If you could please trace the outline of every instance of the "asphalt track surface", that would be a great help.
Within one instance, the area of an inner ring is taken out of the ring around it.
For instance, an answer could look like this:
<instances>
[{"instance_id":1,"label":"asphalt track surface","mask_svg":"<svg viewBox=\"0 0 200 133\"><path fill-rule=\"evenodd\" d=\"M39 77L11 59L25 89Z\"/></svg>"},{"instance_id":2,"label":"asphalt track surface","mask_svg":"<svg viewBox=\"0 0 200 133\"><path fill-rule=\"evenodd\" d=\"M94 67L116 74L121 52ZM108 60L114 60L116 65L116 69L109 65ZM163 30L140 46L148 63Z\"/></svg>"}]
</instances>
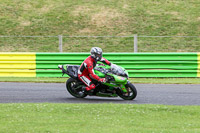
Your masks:
<instances>
[{"instance_id":1,"label":"asphalt track surface","mask_svg":"<svg viewBox=\"0 0 200 133\"><path fill-rule=\"evenodd\" d=\"M135 104L153 104L176 105L200 105L200 85L172 84L134 84L138 92L136 99L130 101L124 100L118 97L116 98L111 98L95 97L87 96L86 98L82 99L75 98L68 93L65 87L65 83L24 83L4 82L0 82L0 103L119 103L124 104L122 103Z\"/></svg>"}]
</instances>

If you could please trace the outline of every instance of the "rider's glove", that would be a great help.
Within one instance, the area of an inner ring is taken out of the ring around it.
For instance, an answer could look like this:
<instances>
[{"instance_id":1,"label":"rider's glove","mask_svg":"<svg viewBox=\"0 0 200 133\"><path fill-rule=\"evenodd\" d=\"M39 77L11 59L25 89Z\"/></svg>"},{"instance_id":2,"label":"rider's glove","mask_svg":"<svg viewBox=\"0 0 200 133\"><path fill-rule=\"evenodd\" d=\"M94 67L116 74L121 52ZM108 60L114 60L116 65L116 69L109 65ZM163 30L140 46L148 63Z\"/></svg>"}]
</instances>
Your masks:
<instances>
[{"instance_id":1,"label":"rider's glove","mask_svg":"<svg viewBox=\"0 0 200 133\"><path fill-rule=\"evenodd\" d=\"M106 82L106 79L105 78L101 78L97 81L104 83Z\"/></svg>"}]
</instances>

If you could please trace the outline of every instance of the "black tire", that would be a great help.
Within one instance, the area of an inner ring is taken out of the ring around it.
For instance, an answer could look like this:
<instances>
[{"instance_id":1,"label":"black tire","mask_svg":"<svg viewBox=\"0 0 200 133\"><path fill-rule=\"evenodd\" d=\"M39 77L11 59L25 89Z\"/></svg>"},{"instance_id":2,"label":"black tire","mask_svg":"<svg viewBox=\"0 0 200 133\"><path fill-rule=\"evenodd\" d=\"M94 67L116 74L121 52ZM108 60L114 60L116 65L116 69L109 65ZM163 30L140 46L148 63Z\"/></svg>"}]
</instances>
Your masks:
<instances>
[{"instance_id":1,"label":"black tire","mask_svg":"<svg viewBox=\"0 0 200 133\"><path fill-rule=\"evenodd\" d=\"M75 84L76 86L78 82L74 79L73 78L69 78L66 83L66 87L69 93L73 96L77 98L83 98L87 96L87 94L83 93L79 93L82 91L82 87L80 87L75 90L74 88Z\"/></svg>"},{"instance_id":2,"label":"black tire","mask_svg":"<svg viewBox=\"0 0 200 133\"><path fill-rule=\"evenodd\" d=\"M135 99L137 95L137 91L135 87L132 83L128 82L125 86L127 91L128 91L128 93L124 93L122 90L118 89L117 92L118 96L125 100L131 100Z\"/></svg>"}]
</instances>

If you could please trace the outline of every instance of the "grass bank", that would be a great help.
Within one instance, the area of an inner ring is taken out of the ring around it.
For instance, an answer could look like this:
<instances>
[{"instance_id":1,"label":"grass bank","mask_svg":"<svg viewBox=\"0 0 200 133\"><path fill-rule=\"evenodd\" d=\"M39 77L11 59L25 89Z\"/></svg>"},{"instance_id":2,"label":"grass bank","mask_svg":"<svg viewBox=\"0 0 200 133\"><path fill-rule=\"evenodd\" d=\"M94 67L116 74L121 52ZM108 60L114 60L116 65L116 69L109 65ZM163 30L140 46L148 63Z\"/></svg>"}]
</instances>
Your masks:
<instances>
[{"instance_id":1,"label":"grass bank","mask_svg":"<svg viewBox=\"0 0 200 133\"><path fill-rule=\"evenodd\" d=\"M130 78L129 81L131 81L133 83L139 83L144 84L142 83L149 84L200 84L200 78ZM28 82L45 83L62 83L67 82L65 81L69 78L46 78L46 77L44 78L40 77L36 78L28 77L24 78L20 77L0 77L0 82Z\"/></svg>"},{"instance_id":2,"label":"grass bank","mask_svg":"<svg viewBox=\"0 0 200 133\"><path fill-rule=\"evenodd\" d=\"M200 106L177 106L155 105L145 105L123 104L51 104L47 103L39 104L33 104L30 103L26 104L0 104L0 126L0 131L9 133L14 132L28 132L32 133L39 132L58 132L62 133L67 132L97 133L108 132L112 133L115 132L121 132L125 133L136 132L145 133L150 132L159 133L161 132L166 133L170 132L177 133L181 133L185 132L189 133L200 132L200 111Z\"/></svg>"},{"instance_id":3,"label":"grass bank","mask_svg":"<svg viewBox=\"0 0 200 133\"><path fill-rule=\"evenodd\" d=\"M85 0L87 1L79 0L76 1L72 0L39 0L35 1L27 0L0 0L0 35L7 36L56 36L60 35L69 36L133 36L134 34L150 36L199 36L200 22L199 11L200 1L196 0L166 0L168 1L160 0L142 0L138 1L132 0L125 0L121 1L115 0ZM97 46L103 48L104 52L133 52L133 38L70 38L63 37L63 52L88 52L92 46ZM158 38L148 38L140 37L138 40L138 48L139 52L196 52L200 51L200 47L199 44L200 38L182 38L178 37ZM0 51L7 52L21 51L24 52L58 52L58 37L26 37L0 37Z\"/></svg>"}]
</instances>

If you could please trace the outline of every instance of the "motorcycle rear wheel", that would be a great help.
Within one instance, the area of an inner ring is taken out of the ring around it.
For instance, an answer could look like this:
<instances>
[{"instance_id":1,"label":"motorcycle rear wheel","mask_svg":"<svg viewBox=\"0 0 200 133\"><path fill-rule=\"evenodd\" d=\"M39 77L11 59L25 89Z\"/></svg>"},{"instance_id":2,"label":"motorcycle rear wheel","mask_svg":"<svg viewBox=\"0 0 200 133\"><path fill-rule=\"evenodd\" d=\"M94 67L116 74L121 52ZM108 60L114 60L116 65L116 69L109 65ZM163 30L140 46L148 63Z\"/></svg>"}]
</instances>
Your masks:
<instances>
[{"instance_id":1,"label":"motorcycle rear wheel","mask_svg":"<svg viewBox=\"0 0 200 133\"><path fill-rule=\"evenodd\" d=\"M131 100L135 99L137 95L137 91L135 87L132 83L128 83L125 85L127 92L128 93L126 93L119 89L117 92L118 96L125 100Z\"/></svg>"},{"instance_id":2,"label":"motorcycle rear wheel","mask_svg":"<svg viewBox=\"0 0 200 133\"><path fill-rule=\"evenodd\" d=\"M83 98L87 96L87 94L83 93L81 88L76 88L75 90L76 84L77 86L77 81L75 79L71 78L69 78L66 83L66 87L69 93L73 96L77 98Z\"/></svg>"}]
</instances>

